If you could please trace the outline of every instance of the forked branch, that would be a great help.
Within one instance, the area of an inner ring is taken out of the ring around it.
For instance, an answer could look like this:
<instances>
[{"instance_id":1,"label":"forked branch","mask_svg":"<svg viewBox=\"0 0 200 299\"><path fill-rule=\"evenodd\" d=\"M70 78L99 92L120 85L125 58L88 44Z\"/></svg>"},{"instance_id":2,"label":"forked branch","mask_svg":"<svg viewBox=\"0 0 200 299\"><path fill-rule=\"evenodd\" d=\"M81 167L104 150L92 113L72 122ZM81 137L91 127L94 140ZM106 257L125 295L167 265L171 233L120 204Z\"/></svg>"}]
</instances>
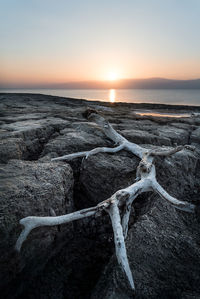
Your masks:
<instances>
[{"instance_id":1,"label":"forked branch","mask_svg":"<svg viewBox=\"0 0 200 299\"><path fill-rule=\"evenodd\" d=\"M31 231L37 227L46 226L54 226L70 222L95 215L95 214L99 216L104 209L110 216L114 233L115 249L118 262L125 274L129 282L131 289L135 289L132 275L128 261L125 243L125 239L127 235L131 206L134 200L139 194L150 191L154 191L160 195L164 199L171 203L176 208L184 211L193 213L195 210L195 206L191 203L180 201L168 194L156 180L156 172L154 163L154 159L158 156L162 156L166 157L174 154L177 152L185 149L190 150L194 150L194 147L188 146L178 146L173 149L159 150L145 149L136 144L129 141L114 130L110 123L97 113L93 111L88 114L88 118L96 122L104 132L106 136L119 146L112 148L104 147L96 148L92 150L70 154L52 159L52 161L59 160L70 160L79 157L87 157L101 152L110 153L114 153L124 149L141 158L141 160L137 168L137 175L136 182L129 187L119 190L109 198L96 206L71 213L66 215L51 217L42 217L30 216L20 220L20 224L24 226L24 229L21 233L16 243L16 249L20 251L23 243ZM120 208L125 209L121 220L119 211Z\"/></svg>"}]
</instances>

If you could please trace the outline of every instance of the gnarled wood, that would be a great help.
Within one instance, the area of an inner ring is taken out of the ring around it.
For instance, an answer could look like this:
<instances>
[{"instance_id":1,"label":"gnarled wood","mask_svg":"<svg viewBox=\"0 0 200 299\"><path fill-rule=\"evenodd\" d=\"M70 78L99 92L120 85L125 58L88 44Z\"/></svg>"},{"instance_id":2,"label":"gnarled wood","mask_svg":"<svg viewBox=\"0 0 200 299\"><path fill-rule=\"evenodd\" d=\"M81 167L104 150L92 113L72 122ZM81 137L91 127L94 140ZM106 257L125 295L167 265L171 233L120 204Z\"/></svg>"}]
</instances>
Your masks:
<instances>
[{"instance_id":1,"label":"gnarled wood","mask_svg":"<svg viewBox=\"0 0 200 299\"><path fill-rule=\"evenodd\" d=\"M119 190L108 199L100 203L96 206L71 213L66 215L51 217L42 217L30 216L20 220L20 224L24 226L24 229L21 233L16 243L16 248L19 252L23 243L26 239L29 233L35 228L42 226L51 226L58 225L94 215L100 215L102 210L109 212L113 228L116 254L118 262L125 273L129 282L131 289L135 289L133 278L128 261L124 239L126 238L128 230L128 225L132 203L137 196L143 192L154 191L169 202L176 208L184 211L193 213L195 209L195 205L181 201L169 195L156 180L156 171L154 163L154 159L158 156L166 157L185 149L190 150L194 150L194 147L186 145L187 146L178 146L173 149L155 150L149 149L145 149L134 143L132 143L127 140L117 132L114 129L103 117L91 110L90 113L87 113L88 119L95 121L102 129L107 137L119 146L112 148L104 147L96 148L92 150L70 154L52 159L52 161L63 160L70 160L79 157L87 157L100 152L111 153L117 152L123 149L127 150L142 159L141 160L137 168L137 175L136 182L129 187ZM119 210L120 207L124 207L124 213L121 221Z\"/></svg>"}]
</instances>

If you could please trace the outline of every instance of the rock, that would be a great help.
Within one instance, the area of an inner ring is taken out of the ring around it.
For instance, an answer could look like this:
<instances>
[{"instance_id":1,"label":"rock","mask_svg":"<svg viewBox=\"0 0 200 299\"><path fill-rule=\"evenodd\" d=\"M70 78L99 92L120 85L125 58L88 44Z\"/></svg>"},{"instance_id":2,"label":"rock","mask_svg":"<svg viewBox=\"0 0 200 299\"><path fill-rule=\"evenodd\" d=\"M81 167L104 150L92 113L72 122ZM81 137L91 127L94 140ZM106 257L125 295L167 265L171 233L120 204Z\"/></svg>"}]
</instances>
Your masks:
<instances>
[{"instance_id":1,"label":"rock","mask_svg":"<svg viewBox=\"0 0 200 299\"><path fill-rule=\"evenodd\" d=\"M167 138L171 140L172 144L176 144L174 143L181 144L187 144L188 142L189 134L190 133L186 130L171 126L157 126L153 131L152 129L152 133L161 137Z\"/></svg>"},{"instance_id":2,"label":"rock","mask_svg":"<svg viewBox=\"0 0 200 299\"><path fill-rule=\"evenodd\" d=\"M128 129L130 130L124 130L120 131L121 134L130 141L139 144L144 144L163 145L171 145L171 141L169 137L163 137L161 134L161 136L150 133L148 131L138 130L133 129L135 130Z\"/></svg>"},{"instance_id":3,"label":"rock","mask_svg":"<svg viewBox=\"0 0 200 299\"><path fill-rule=\"evenodd\" d=\"M67 126L68 122L61 119L51 118L45 119L27 120L14 122L7 124L2 125L3 133L3 140L1 143L2 158L0 159L4 162L6 162L10 159L18 158L23 159L27 159L36 160L40 154L43 149L44 144L48 141L53 134ZM4 153L4 148L5 144L8 144L9 150L7 154ZM12 140L15 142L11 145Z\"/></svg>"},{"instance_id":4,"label":"rock","mask_svg":"<svg viewBox=\"0 0 200 299\"><path fill-rule=\"evenodd\" d=\"M191 137L191 142L195 144L200 144L200 127L196 129L192 132Z\"/></svg>"},{"instance_id":5,"label":"rock","mask_svg":"<svg viewBox=\"0 0 200 299\"><path fill-rule=\"evenodd\" d=\"M133 183L135 178L136 170L139 160L137 157L132 157L120 154L106 154L100 153L83 160L80 172L80 189L79 191L80 197L79 201L86 202L92 206L93 206L104 200L105 200L118 190L127 186ZM85 200L81 197L84 196Z\"/></svg>"},{"instance_id":6,"label":"rock","mask_svg":"<svg viewBox=\"0 0 200 299\"><path fill-rule=\"evenodd\" d=\"M171 126L182 129L187 130L189 131L191 128L190 124L179 122L174 122L170 123L170 125Z\"/></svg>"},{"instance_id":7,"label":"rock","mask_svg":"<svg viewBox=\"0 0 200 299\"><path fill-rule=\"evenodd\" d=\"M165 145L172 145L176 143L179 144L187 144L188 142L190 131L192 126L188 124L182 123L169 123L165 125L160 125L155 122L147 120L136 121L130 120L122 121L124 122L114 126L120 133L130 141L135 143L142 144Z\"/></svg>"},{"instance_id":8,"label":"rock","mask_svg":"<svg viewBox=\"0 0 200 299\"><path fill-rule=\"evenodd\" d=\"M123 150L115 154L100 154L87 158L78 158L68 163L73 167L74 185L70 166L65 162L50 162L50 158L79 151L90 150L98 146L114 146L113 142L109 141L96 124L88 122L83 115L87 107L96 108L129 140L141 144L146 148L157 148L161 146L172 146L176 144L195 144L197 152L182 151L169 158L156 158L157 179L170 194L180 199L198 203L200 174L199 167L200 142L198 135L199 117L183 118L173 118L135 115L135 109L148 109L152 111L159 109L163 113L172 112L200 112L199 107L192 107L144 104L111 104L32 94L0 94L0 129L1 141L0 145L1 163L0 212L0 255L0 289L2 298L70 298L92 298L108 298L131 298L126 281L113 256L103 273L104 266L108 263L113 251L112 231L109 217L106 212L102 217L92 217L59 227L37 229L32 232L25 243L19 256L14 250L14 245L21 230L18 219L31 215L49 215L49 208L58 215L95 205L111 196L114 192L133 183L139 159ZM127 246L130 263L136 283L136 298L200 298L199 282L199 218L175 210L171 205L150 192L136 198L131 216ZM92 290L102 274L102 278L93 292Z\"/></svg>"},{"instance_id":9,"label":"rock","mask_svg":"<svg viewBox=\"0 0 200 299\"><path fill-rule=\"evenodd\" d=\"M199 282L200 276L199 270L200 266L200 251L199 244L200 240L199 233L199 223L190 215L186 215L182 220L182 212L176 211L169 203L157 198L153 207L147 214L140 217L130 230L128 236L126 243L129 261L135 282L136 292L135 298L185 298L184 294L190 293L195 298L199 298L200 288ZM134 298L127 284L127 281L117 264L115 257L113 257L104 272L91 297L93 299L122 299Z\"/></svg>"},{"instance_id":10,"label":"rock","mask_svg":"<svg viewBox=\"0 0 200 299\"><path fill-rule=\"evenodd\" d=\"M56 152L60 156L76 152L90 150L94 148L94 147L103 146L109 145L110 143L102 132L98 129L97 125L90 123L75 123L71 124L70 128L66 128L60 131L60 135L53 139L48 142L44 147L42 155L52 152Z\"/></svg>"},{"instance_id":11,"label":"rock","mask_svg":"<svg viewBox=\"0 0 200 299\"><path fill-rule=\"evenodd\" d=\"M137 220L129 231L126 243L130 265L136 285L136 294L135 298L174 298L180 298L188 292L192 294L200 294L200 287L198 282L200 278L200 250L199 246L200 240L199 233L200 225L194 215L178 211L166 201L154 195L154 198L146 199L145 206L148 202L148 207L145 214L141 213L141 209L144 205L144 198L137 198L134 203ZM183 200L191 201L191 193L194 198L194 192L190 190L195 190L199 183L199 167L197 163L197 158L193 152L182 151L170 157L157 161L156 166L158 180L162 185L171 195ZM130 290L127 281L118 265L114 255L106 268L91 297L95 299L121 298L128 299L134 297Z\"/></svg>"},{"instance_id":12,"label":"rock","mask_svg":"<svg viewBox=\"0 0 200 299\"><path fill-rule=\"evenodd\" d=\"M170 157L162 158L157 158L155 164L156 164L157 180L172 196L177 197L181 199L186 198L186 193L191 192L199 185L199 164L198 166L199 161L199 157L196 152L192 152L187 150L184 150L176 153Z\"/></svg>"},{"instance_id":13,"label":"rock","mask_svg":"<svg viewBox=\"0 0 200 299\"><path fill-rule=\"evenodd\" d=\"M87 197L87 204L95 205L109 197L118 190L126 187L134 183L136 169L139 163L139 158L128 154L124 151L116 154L104 154L102 153L95 155L83 160L81 167L79 180L80 182L80 197L79 201L85 202ZM185 192L187 192L198 185L198 178L196 178L198 170L198 160L196 154L190 151L181 151L170 157L162 158L157 158L156 161L157 178L160 184L171 194L176 197L182 197ZM150 149L153 146L149 145ZM84 200L82 197L84 194Z\"/></svg>"},{"instance_id":14,"label":"rock","mask_svg":"<svg viewBox=\"0 0 200 299\"><path fill-rule=\"evenodd\" d=\"M50 216L50 209L53 209L57 215L60 215L71 212L73 208L72 194L73 182L73 176L71 168L68 164L58 163L43 163L14 160L10 160L7 164L1 164L0 169L0 209L1 213L0 222L0 233L1 237L0 250L0 288L2 289L20 274L26 276L32 275L31 272L35 273L39 269L43 268L45 264L55 249L52 249L53 243L56 248L55 238L57 233L57 228L37 229L31 233L20 254L14 251L15 243L21 230L21 226L19 224L19 220L27 216Z\"/></svg>"},{"instance_id":15,"label":"rock","mask_svg":"<svg viewBox=\"0 0 200 299\"><path fill-rule=\"evenodd\" d=\"M5 163L9 161L11 159L22 159L26 156L27 150L26 144L22 138L6 138L8 139L4 139L0 140L0 163Z\"/></svg>"}]
</instances>

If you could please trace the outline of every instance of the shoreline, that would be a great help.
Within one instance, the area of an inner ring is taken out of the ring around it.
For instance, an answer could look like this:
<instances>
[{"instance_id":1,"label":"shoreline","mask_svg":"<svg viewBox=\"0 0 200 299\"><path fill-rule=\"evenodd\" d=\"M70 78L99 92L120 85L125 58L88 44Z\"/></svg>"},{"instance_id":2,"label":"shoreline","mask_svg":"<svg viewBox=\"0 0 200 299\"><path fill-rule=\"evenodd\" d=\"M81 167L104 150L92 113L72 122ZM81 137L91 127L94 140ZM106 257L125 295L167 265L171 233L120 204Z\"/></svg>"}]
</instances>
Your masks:
<instances>
[{"instance_id":1,"label":"shoreline","mask_svg":"<svg viewBox=\"0 0 200 299\"><path fill-rule=\"evenodd\" d=\"M150 109L157 110L155 109L170 110L174 110L174 109L180 112L180 110L191 112L200 112L200 105L190 105L174 104L151 103L147 103L143 102L139 103L121 102L116 102L112 103L108 101L88 100L89 99L77 98L65 97L61 96L44 94L38 93L24 93L0 92L0 96L8 95L17 96L22 96L41 97L48 97L48 100L59 99L63 101L63 100L70 101L75 101L80 103L97 104L100 106L113 107L130 107L134 109ZM161 112L163 111L158 111Z\"/></svg>"}]
</instances>

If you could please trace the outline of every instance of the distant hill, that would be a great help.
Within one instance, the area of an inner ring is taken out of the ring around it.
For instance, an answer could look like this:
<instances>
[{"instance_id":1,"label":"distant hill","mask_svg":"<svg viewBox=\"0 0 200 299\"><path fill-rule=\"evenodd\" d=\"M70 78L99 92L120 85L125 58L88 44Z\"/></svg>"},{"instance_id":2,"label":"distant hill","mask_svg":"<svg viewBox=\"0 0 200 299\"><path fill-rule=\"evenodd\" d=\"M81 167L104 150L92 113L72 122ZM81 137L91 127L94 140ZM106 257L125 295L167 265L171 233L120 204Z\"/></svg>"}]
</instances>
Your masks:
<instances>
[{"instance_id":1,"label":"distant hill","mask_svg":"<svg viewBox=\"0 0 200 299\"><path fill-rule=\"evenodd\" d=\"M94 81L74 82L55 85L61 88L108 88L137 89L200 89L200 79L190 80L176 80L160 78L150 78L146 79L127 79L112 81Z\"/></svg>"},{"instance_id":2,"label":"distant hill","mask_svg":"<svg viewBox=\"0 0 200 299\"><path fill-rule=\"evenodd\" d=\"M178 80L159 78L150 78L148 79L132 79L122 80L121 85L122 83L123 88L130 88L149 89L200 89L200 79L190 80Z\"/></svg>"},{"instance_id":3,"label":"distant hill","mask_svg":"<svg viewBox=\"0 0 200 299\"><path fill-rule=\"evenodd\" d=\"M75 89L108 89L112 88L131 89L200 89L200 79L186 80L179 80L160 78L149 78L147 79L124 79L112 81L91 81L69 82L56 84L50 84L24 85L18 85L10 84L6 86L0 83L0 88L60 88L65 89L63 88L70 89L68 88Z\"/></svg>"}]
</instances>

